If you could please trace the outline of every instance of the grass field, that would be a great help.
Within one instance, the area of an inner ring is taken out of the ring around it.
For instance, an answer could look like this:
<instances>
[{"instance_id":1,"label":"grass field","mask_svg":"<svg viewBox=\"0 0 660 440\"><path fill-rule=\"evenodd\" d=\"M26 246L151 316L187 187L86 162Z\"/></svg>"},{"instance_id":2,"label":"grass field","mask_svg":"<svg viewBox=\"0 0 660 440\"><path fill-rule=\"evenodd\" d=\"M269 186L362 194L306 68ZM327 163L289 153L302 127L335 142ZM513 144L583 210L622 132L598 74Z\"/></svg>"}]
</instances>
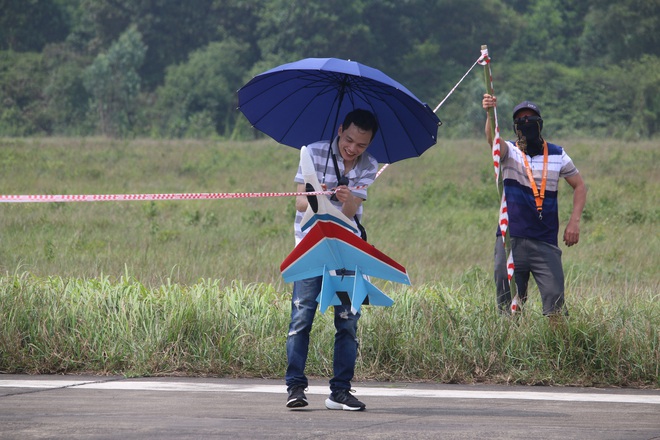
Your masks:
<instances>
[{"instance_id":1,"label":"grass field","mask_svg":"<svg viewBox=\"0 0 660 440\"><path fill-rule=\"evenodd\" d=\"M660 240L658 232L660 189L660 151L657 141L627 142L608 140L561 139L590 188L578 246L563 249L570 317L557 327L540 316L538 292L532 286L528 311L518 320L501 319L494 309L494 288L491 278L492 254L499 202L486 145L480 140L442 141L421 157L390 165L370 189L364 222L372 243L408 268L414 286L384 286L396 300L392 308L367 308L362 319L359 377L383 379L659 386L660 342ZM126 374L194 374L283 376L290 287L281 281L278 265L293 247L293 197L199 201L0 204L0 371L121 373ZM299 151L267 140L251 142L60 139L0 139L0 192L7 194L122 194L202 192L292 192ZM309 365L309 374L328 375L332 329L331 320L321 314ZM562 228L570 214L571 190L565 182L559 189Z\"/></svg>"}]
</instances>

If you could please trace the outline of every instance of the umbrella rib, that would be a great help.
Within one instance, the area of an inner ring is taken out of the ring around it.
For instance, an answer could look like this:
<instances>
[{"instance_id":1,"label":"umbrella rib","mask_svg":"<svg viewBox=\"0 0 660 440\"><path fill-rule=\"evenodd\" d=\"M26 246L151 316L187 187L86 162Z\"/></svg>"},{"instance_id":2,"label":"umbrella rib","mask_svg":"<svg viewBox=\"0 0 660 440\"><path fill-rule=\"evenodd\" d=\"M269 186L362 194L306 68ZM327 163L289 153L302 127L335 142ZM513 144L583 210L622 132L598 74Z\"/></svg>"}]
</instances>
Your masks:
<instances>
[{"instance_id":1,"label":"umbrella rib","mask_svg":"<svg viewBox=\"0 0 660 440\"><path fill-rule=\"evenodd\" d=\"M295 124L306 111L309 106L310 106L312 101L311 100L294 116L294 123L292 123L284 133L281 138L285 138L293 128ZM332 83L328 83L314 96L320 96L324 94L332 92L331 89L335 88ZM322 140L325 131L328 126L329 119L332 112L330 111L326 115L326 120L317 140ZM337 102L337 96L334 97L330 110L335 107L335 105ZM275 106L269 111L272 111L277 107ZM332 130L330 136L332 139Z\"/></svg>"}]
</instances>

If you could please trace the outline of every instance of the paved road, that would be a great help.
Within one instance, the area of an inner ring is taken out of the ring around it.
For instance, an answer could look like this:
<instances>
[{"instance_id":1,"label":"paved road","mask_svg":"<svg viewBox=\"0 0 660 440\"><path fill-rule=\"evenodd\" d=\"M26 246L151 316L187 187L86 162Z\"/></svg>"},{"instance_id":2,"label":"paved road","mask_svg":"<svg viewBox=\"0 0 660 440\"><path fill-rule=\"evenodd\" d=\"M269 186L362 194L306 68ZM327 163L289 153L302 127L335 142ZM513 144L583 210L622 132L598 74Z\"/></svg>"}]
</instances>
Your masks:
<instances>
[{"instance_id":1,"label":"paved road","mask_svg":"<svg viewBox=\"0 0 660 440\"><path fill-rule=\"evenodd\" d=\"M261 439L265 438L312 439L358 438L365 439L594 439L602 440L643 439L660 439L660 391L620 389L440 385L404 383L355 383L356 396L368 405L365 412L329 411L323 403L328 393L327 381L313 381L307 393L310 406L300 410L285 409L286 392L282 381L252 379L162 378L127 379L122 377L0 375L0 439L201 439L214 438Z\"/></svg>"}]
</instances>

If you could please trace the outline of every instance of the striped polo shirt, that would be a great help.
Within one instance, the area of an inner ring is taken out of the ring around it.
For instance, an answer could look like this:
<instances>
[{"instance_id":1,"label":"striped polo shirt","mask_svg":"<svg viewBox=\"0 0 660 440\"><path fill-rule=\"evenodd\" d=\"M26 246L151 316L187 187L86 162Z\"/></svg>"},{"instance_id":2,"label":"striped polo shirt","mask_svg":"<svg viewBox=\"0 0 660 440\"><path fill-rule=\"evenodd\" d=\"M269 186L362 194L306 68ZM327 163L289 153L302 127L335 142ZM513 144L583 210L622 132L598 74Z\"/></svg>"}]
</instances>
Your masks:
<instances>
[{"instance_id":1,"label":"striped polo shirt","mask_svg":"<svg viewBox=\"0 0 660 440\"><path fill-rule=\"evenodd\" d=\"M333 160L329 153L329 141L321 141L306 146L310 153L314 164L318 179L320 183L326 183L328 189L331 190L337 186L338 181ZM356 159L356 165L345 175L349 180L348 187L365 186L373 184L378 168L378 161L366 151ZM303 212L296 211L294 227L295 232L296 244L302 239L307 231L303 232L300 227L300 223L304 214ZM332 147L337 160L340 175L344 176L344 160L339 152L337 143L338 137L332 142ZM364 200L367 200L367 188L352 190L352 194ZM301 167L299 165L297 173L294 180L297 183L304 183ZM358 219L362 221L363 204L361 204L357 212ZM342 206L341 202L331 200L331 203L341 211Z\"/></svg>"},{"instance_id":2,"label":"striped polo shirt","mask_svg":"<svg viewBox=\"0 0 660 440\"><path fill-rule=\"evenodd\" d=\"M509 219L509 234L513 237L531 238L549 243L558 246L559 221L558 210L558 188L560 179L572 176L579 172L562 147L548 142L548 170L545 195L543 203L542 219L539 219L534 194L526 171L522 152L510 141L506 141L508 146L508 155L502 157L501 166ZM533 157L527 156L537 188L541 191L541 185L543 166L543 153Z\"/></svg>"}]
</instances>

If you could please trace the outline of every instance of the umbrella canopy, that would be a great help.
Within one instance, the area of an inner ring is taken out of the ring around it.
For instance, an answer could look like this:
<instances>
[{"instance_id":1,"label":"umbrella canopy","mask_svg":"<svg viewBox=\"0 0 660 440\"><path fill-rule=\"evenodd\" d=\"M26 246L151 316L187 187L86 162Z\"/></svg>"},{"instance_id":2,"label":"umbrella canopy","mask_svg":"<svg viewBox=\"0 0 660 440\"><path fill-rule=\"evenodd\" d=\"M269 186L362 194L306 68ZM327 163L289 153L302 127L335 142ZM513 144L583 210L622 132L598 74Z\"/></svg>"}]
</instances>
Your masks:
<instances>
[{"instance_id":1,"label":"umbrella canopy","mask_svg":"<svg viewBox=\"0 0 660 440\"><path fill-rule=\"evenodd\" d=\"M279 66L258 75L238 90L239 108L254 127L281 143L296 148L321 140L329 140L336 136L338 128L347 113L358 108L369 110L375 115L379 123L379 129L368 150L380 163L391 163L408 158L419 156L437 142L437 129L441 122L432 110L402 85L378 70L356 62L330 58L309 58Z\"/></svg>"}]
</instances>

